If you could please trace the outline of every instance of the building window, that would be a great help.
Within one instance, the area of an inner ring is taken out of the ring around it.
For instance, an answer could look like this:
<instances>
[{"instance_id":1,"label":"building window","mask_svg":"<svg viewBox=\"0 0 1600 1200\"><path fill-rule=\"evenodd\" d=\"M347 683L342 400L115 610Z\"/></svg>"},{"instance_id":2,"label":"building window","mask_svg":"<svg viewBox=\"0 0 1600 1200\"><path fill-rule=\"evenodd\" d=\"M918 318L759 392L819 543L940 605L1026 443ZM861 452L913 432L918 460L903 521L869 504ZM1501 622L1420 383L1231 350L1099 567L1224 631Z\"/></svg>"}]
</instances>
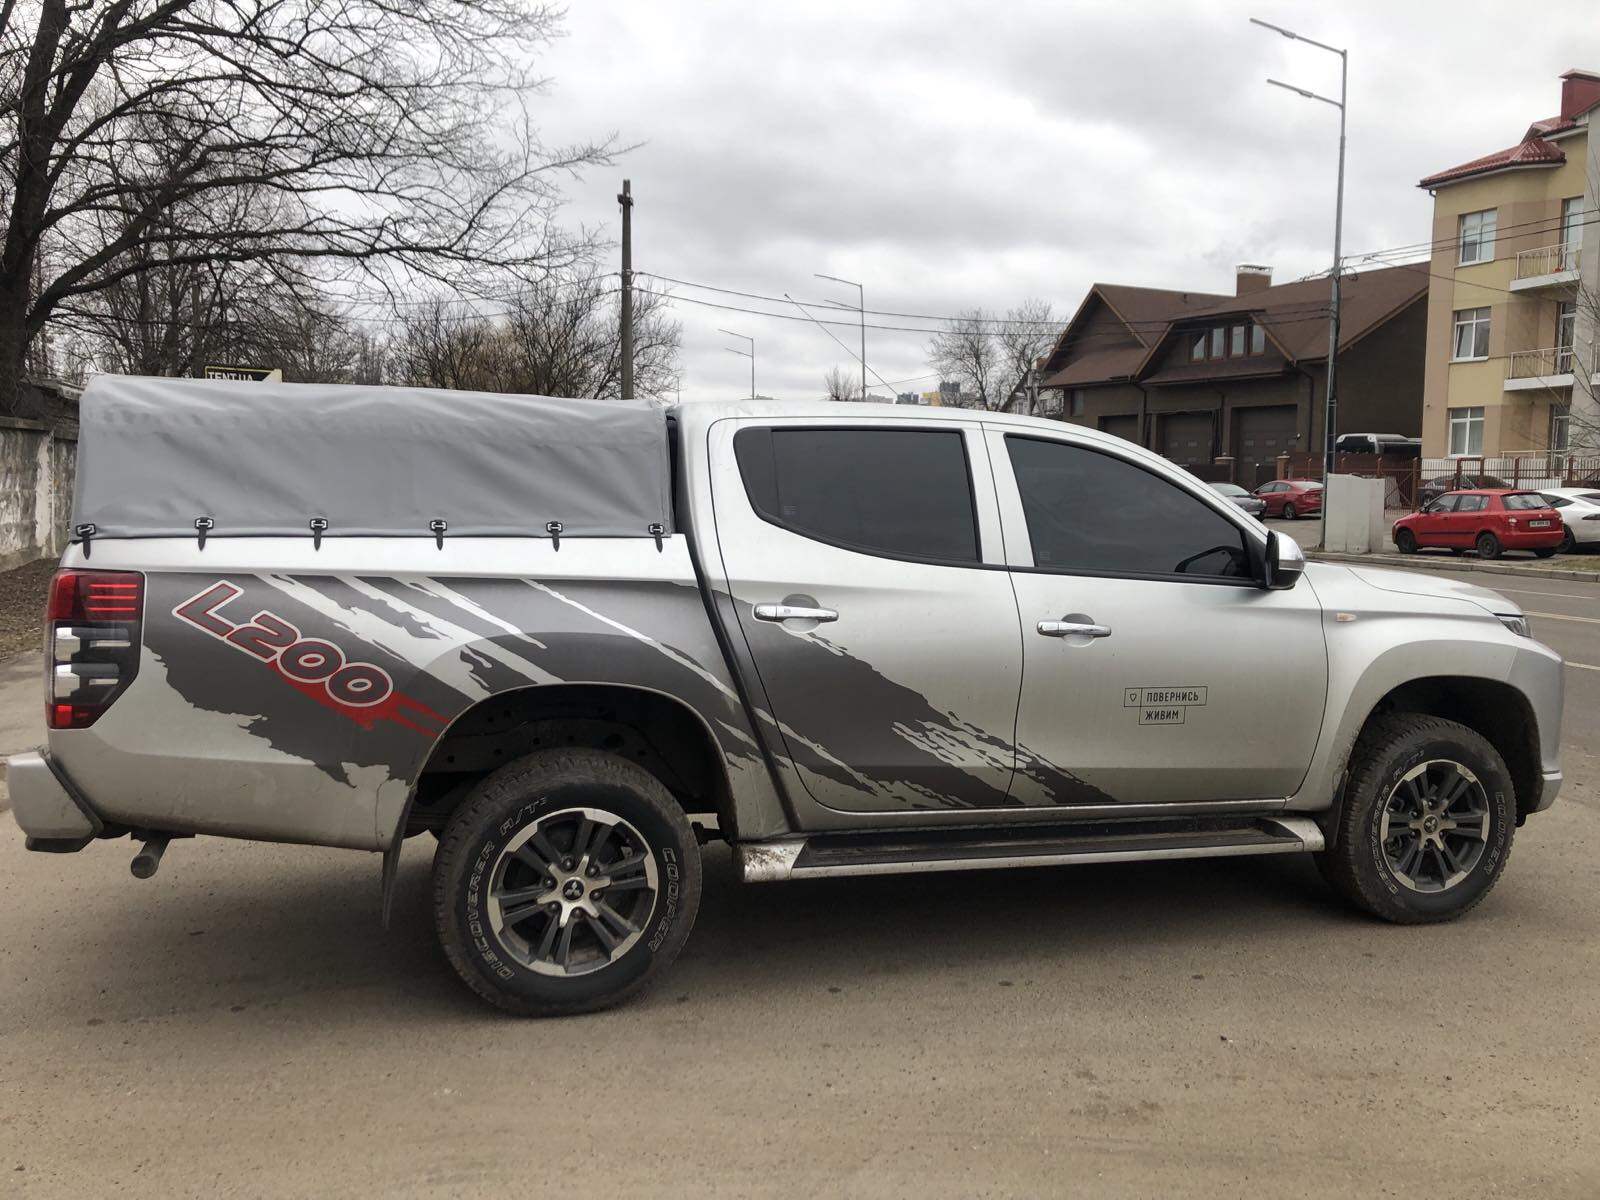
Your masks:
<instances>
[{"instance_id":1,"label":"building window","mask_svg":"<svg viewBox=\"0 0 1600 1200\"><path fill-rule=\"evenodd\" d=\"M1492 261L1494 257L1494 250L1496 223L1496 210L1491 209L1462 215L1459 219L1459 264L1464 265Z\"/></svg>"},{"instance_id":2,"label":"building window","mask_svg":"<svg viewBox=\"0 0 1600 1200\"><path fill-rule=\"evenodd\" d=\"M1576 314L1576 301L1563 301L1558 303L1556 338L1555 370L1557 374L1568 374L1573 372L1573 348L1575 344Z\"/></svg>"},{"instance_id":3,"label":"building window","mask_svg":"<svg viewBox=\"0 0 1600 1200\"><path fill-rule=\"evenodd\" d=\"M1583 238L1582 228L1587 223L1583 219L1583 196L1565 199L1562 204L1561 232L1561 244L1564 249L1562 266L1562 270L1572 270L1577 268L1577 254Z\"/></svg>"},{"instance_id":4,"label":"building window","mask_svg":"<svg viewBox=\"0 0 1600 1200\"><path fill-rule=\"evenodd\" d=\"M1191 346L1191 361L1203 361L1207 356L1207 350L1209 334L1203 330L1195 336Z\"/></svg>"},{"instance_id":5,"label":"building window","mask_svg":"<svg viewBox=\"0 0 1600 1200\"><path fill-rule=\"evenodd\" d=\"M1251 325L1250 330L1250 354L1255 355L1265 354L1265 344L1264 329L1258 325Z\"/></svg>"},{"instance_id":6,"label":"building window","mask_svg":"<svg viewBox=\"0 0 1600 1200\"><path fill-rule=\"evenodd\" d=\"M1485 408L1480 407L1454 408L1448 410L1449 424L1449 447L1448 452L1450 456L1477 456L1483 453L1483 429Z\"/></svg>"},{"instance_id":7,"label":"building window","mask_svg":"<svg viewBox=\"0 0 1600 1200\"><path fill-rule=\"evenodd\" d=\"M1225 330L1221 327L1215 327L1210 332L1210 357L1214 359L1220 359L1224 357L1225 339Z\"/></svg>"},{"instance_id":8,"label":"building window","mask_svg":"<svg viewBox=\"0 0 1600 1200\"><path fill-rule=\"evenodd\" d=\"M1454 359L1459 360L1483 359L1488 356L1490 322L1490 308L1484 307L1457 311L1454 315Z\"/></svg>"},{"instance_id":9,"label":"building window","mask_svg":"<svg viewBox=\"0 0 1600 1200\"><path fill-rule=\"evenodd\" d=\"M1068 416L1075 418L1082 417L1084 412L1084 394L1083 389L1070 389L1068 396Z\"/></svg>"},{"instance_id":10,"label":"building window","mask_svg":"<svg viewBox=\"0 0 1600 1200\"><path fill-rule=\"evenodd\" d=\"M1566 451L1569 447L1570 425L1570 409L1566 406L1553 406L1551 410L1549 441L1549 448L1554 451Z\"/></svg>"},{"instance_id":11,"label":"building window","mask_svg":"<svg viewBox=\"0 0 1600 1200\"><path fill-rule=\"evenodd\" d=\"M1259 355L1265 353L1265 339L1263 330L1252 322L1228 326L1220 326L1193 334L1189 356L1191 361L1219 360Z\"/></svg>"}]
</instances>

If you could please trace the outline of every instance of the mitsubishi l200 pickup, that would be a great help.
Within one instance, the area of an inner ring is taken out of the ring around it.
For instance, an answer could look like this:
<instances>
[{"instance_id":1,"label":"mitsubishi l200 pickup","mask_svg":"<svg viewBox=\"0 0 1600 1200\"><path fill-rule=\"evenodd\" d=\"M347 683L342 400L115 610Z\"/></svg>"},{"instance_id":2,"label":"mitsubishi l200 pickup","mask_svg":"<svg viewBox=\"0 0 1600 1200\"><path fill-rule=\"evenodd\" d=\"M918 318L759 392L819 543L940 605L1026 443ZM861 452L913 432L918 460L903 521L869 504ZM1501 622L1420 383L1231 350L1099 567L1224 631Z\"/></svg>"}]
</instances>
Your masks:
<instances>
[{"instance_id":1,"label":"mitsubishi l200 pickup","mask_svg":"<svg viewBox=\"0 0 1600 1200\"><path fill-rule=\"evenodd\" d=\"M565 1014L619 1002L663 972L689 936L701 894L701 837L726 839L744 881L1311 851L1336 892L1385 921L1416 924L1458 917L1483 899L1504 869L1515 829L1557 796L1563 666L1509 599L1456 580L1315 562L1195 478L1129 441L1057 422L982 412L815 402L656 405L399 389L100 377L84 393L72 540L48 598L45 748L9 760L14 815L33 850L63 852L126 836L139 844L134 874L151 874L171 838L219 836L343 847L382 854L384 913L405 839L434 835L433 912L452 968L483 999L519 1015Z\"/></svg>"}]
</instances>

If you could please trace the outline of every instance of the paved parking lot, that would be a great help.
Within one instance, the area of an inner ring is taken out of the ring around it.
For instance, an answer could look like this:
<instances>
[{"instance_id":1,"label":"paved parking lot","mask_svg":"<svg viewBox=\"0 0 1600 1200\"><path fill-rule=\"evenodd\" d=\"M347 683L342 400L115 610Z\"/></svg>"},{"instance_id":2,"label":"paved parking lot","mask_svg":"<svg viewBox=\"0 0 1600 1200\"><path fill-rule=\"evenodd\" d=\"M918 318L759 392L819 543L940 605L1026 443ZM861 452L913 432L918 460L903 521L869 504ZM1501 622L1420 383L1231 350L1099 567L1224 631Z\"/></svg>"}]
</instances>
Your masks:
<instances>
[{"instance_id":1,"label":"paved parking lot","mask_svg":"<svg viewBox=\"0 0 1600 1200\"><path fill-rule=\"evenodd\" d=\"M705 905L683 959L657 990L621 1011L556 1022L519 1023L481 1008L450 976L427 929L428 841L410 843L393 928L378 926L378 859L348 852L201 840L175 843L155 880L132 880L127 843L100 844L71 859L27 854L8 814L0 822L0 1188L15 1196L551 1195L600 1188L626 1195L1483 1195L1594 1198L1600 1187L1600 673L1600 585L1468 576L1508 592L1531 612L1536 633L1569 656L1565 794L1556 808L1519 831L1506 878L1466 921L1429 930L1383 927L1340 908L1305 859L1284 857L739 886L725 850L710 850ZM37 736L37 662L23 658L0 666L0 732L14 748Z\"/></svg>"}]
</instances>

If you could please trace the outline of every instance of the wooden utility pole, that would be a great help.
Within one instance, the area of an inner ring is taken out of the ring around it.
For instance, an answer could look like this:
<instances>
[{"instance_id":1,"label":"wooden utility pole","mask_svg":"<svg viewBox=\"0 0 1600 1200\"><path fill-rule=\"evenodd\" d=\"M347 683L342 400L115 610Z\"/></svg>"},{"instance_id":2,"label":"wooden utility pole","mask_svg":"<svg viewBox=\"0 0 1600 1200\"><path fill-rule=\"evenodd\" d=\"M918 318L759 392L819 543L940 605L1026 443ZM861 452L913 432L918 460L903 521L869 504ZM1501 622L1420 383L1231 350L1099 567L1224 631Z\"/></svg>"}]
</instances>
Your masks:
<instances>
[{"instance_id":1,"label":"wooden utility pole","mask_svg":"<svg viewBox=\"0 0 1600 1200\"><path fill-rule=\"evenodd\" d=\"M624 179L622 191L617 198L622 210L620 335L621 341L621 398L627 400L634 399L633 322L633 273L631 263L631 209L633 205L630 180Z\"/></svg>"}]
</instances>

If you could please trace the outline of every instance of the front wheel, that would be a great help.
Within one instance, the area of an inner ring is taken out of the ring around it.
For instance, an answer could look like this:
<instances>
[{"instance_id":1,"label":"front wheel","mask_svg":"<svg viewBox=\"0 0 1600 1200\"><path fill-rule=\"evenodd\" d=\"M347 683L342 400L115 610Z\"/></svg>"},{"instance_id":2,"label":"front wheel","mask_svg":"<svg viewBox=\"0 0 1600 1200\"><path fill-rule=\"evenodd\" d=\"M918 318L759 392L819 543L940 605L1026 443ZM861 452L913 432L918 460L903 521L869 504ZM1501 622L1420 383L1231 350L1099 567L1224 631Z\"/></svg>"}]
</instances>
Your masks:
<instances>
[{"instance_id":1,"label":"front wheel","mask_svg":"<svg viewBox=\"0 0 1600 1200\"><path fill-rule=\"evenodd\" d=\"M1283 519L1291 521L1297 519L1297 511L1293 503L1285 503L1282 514Z\"/></svg>"},{"instance_id":2,"label":"front wheel","mask_svg":"<svg viewBox=\"0 0 1600 1200\"><path fill-rule=\"evenodd\" d=\"M1400 529L1395 534L1395 541L1398 552L1405 555L1415 554L1418 549L1418 544L1414 533L1408 529Z\"/></svg>"},{"instance_id":3,"label":"front wheel","mask_svg":"<svg viewBox=\"0 0 1600 1200\"><path fill-rule=\"evenodd\" d=\"M640 991L674 960L691 930L699 903L701 872L698 844L687 816L659 780L631 762L606 752L554 749L530 755L491 774L469 792L451 818L436 854L433 874L435 921L440 943L453 968L473 991L490 1003L520 1016L543 1016L585 1012L613 1005Z\"/></svg>"},{"instance_id":4,"label":"front wheel","mask_svg":"<svg viewBox=\"0 0 1600 1200\"><path fill-rule=\"evenodd\" d=\"M1486 560L1491 560L1499 558L1502 552L1502 546L1497 536L1493 532L1485 531L1478 536L1476 543L1476 549L1479 557Z\"/></svg>"},{"instance_id":5,"label":"front wheel","mask_svg":"<svg viewBox=\"0 0 1600 1200\"><path fill-rule=\"evenodd\" d=\"M1324 877L1351 903L1388 921L1404 924L1439 922L1460 916L1481 901L1493 887L1508 860L1516 815L1514 790L1502 757L1480 734L1452 721L1413 713L1392 713L1375 720L1357 743L1333 847L1317 856Z\"/></svg>"}]
</instances>

